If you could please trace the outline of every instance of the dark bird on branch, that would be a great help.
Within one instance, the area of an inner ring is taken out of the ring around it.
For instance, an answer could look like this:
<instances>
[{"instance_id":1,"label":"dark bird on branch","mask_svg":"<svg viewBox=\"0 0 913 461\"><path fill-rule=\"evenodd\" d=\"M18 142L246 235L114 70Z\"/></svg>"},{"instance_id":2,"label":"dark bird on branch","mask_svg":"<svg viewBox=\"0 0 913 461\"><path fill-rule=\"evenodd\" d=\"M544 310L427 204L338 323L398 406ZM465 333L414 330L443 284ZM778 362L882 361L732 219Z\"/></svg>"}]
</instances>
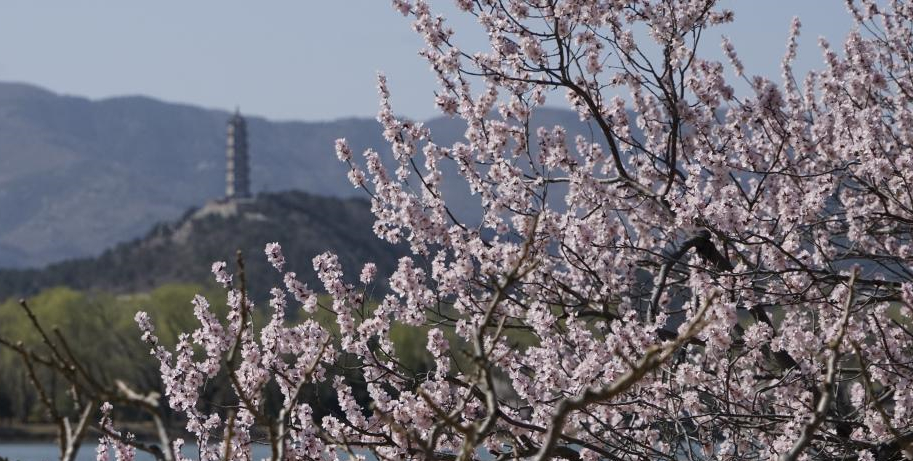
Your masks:
<instances>
[{"instance_id":1,"label":"dark bird on branch","mask_svg":"<svg viewBox=\"0 0 913 461\"><path fill-rule=\"evenodd\" d=\"M711 233L705 229L697 232L689 241L692 241L698 255L706 262L710 262L720 271L732 271L734 268L728 259L716 248L711 239Z\"/></svg>"}]
</instances>

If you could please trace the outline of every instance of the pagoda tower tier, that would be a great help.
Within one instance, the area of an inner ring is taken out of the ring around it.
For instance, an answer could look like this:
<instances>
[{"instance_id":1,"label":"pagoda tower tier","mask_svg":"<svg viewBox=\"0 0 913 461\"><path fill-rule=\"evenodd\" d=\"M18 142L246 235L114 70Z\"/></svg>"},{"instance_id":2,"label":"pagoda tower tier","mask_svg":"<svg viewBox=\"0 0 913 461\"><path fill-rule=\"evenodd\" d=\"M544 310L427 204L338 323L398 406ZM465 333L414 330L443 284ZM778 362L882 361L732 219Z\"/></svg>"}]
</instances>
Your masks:
<instances>
[{"instance_id":1,"label":"pagoda tower tier","mask_svg":"<svg viewBox=\"0 0 913 461\"><path fill-rule=\"evenodd\" d=\"M250 197L250 189L248 147L246 122L237 109L235 113L230 119L227 124L226 159L226 198L245 198Z\"/></svg>"}]
</instances>

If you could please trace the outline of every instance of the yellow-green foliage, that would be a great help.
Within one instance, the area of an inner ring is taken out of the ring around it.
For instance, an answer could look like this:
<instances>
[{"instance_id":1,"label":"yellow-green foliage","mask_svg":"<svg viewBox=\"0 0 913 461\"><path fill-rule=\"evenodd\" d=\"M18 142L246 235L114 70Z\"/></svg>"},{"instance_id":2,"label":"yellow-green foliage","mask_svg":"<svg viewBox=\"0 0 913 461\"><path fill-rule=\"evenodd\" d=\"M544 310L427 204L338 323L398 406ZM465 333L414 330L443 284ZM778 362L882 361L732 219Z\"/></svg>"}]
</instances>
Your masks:
<instances>
[{"instance_id":1,"label":"yellow-green foliage","mask_svg":"<svg viewBox=\"0 0 913 461\"><path fill-rule=\"evenodd\" d=\"M139 389L159 389L158 363L149 355L149 346L141 341L139 331L133 319L138 309L148 312L155 326L155 333L166 348L173 349L179 334L192 332L199 324L194 315L192 301L196 294L204 295L220 319L226 314L225 291L219 287L190 284L167 284L145 293L118 295L100 292L82 292L62 287L45 290L29 300L29 305L49 333L56 325L67 339L77 357L103 380L124 379ZM24 375L24 368L17 355L5 348L0 349L0 400L12 401L12 405L0 405L0 418L12 416L18 418L41 419L44 412L33 388ZM393 322L390 335L401 363L419 380L423 374L432 370L434 361L427 349L428 327L412 327ZM8 340L21 341L29 347L46 355L40 336L16 301L10 300L0 305L0 336ZM466 371L471 369L469 346L456 336L453 327L442 323L440 327L450 342L454 360L452 365ZM504 332L513 347L524 348L537 343L535 336L527 331L508 328ZM333 334L339 336L335 315L326 309L319 309L312 317ZM253 321L257 330L267 323L271 314L269 306L264 302L255 306ZM54 380L46 370L41 370L41 375L61 403L66 401L62 380ZM286 320L292 325L308 315L291 302ZM356 316L357 322L372 315L377 304L369 302ZM328 307L333 303L327 296L321 296L320 305Z\"/></svg>"},{"instance_id":2,"label":"yellow-green foliage","mask_svg":"<svg viewBox=\"0 0 913 461\"><path fill-rule=\"evenodd\" d=\"M180 332L188 332L197 326L191 301L196 293L207 295L217 311L224 311L224 292L192 284L168 284L147 293L132 295L116 295L98 292L83 292L61 287L46 290L28 300L28 304L47 333L53 336L53 328L59 329L77 357L93 373L105 380L124 379L143 389L158 388L158 366L150 355L148 346L141 341L139 331L133 319L138 310L147 310L155 321L157 335L168 348L174 345ZM34 391L25 376L25 370L18 355L5 348L0 349L0 395L12 403L5 413L0 407L0 417L40 418L43 413ZM48 353L38 332L16 300L8 300L0 305L0 336L10 341L22 341L25 346L43 355ZM50 392L60 397L65 390L61 381L53 379L48 371L38 368L39 376L46 381Z\"/></svg>"}]
</instances>

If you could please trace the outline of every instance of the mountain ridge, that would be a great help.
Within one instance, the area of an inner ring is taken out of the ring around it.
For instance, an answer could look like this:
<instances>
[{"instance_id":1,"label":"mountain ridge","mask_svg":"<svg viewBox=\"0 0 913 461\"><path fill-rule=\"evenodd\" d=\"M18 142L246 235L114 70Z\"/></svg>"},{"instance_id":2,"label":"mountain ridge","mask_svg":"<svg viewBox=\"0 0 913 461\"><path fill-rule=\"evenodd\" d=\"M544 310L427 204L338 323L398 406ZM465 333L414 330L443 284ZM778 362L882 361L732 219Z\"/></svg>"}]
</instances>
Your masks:
<instances>
[{"instance_id":1,"label":"mountain ridge","mask_svg":"<svg viewBox=\"0 0 913 461\"><path fill-rule=\"evenodd\" d=\"M55 93L30 84L0 82L0 267L15 268L39 267L69 259L98 255L116 243L138 238L157 222L175 219L188 209L224 195L225 128L230 112L162 101L143 96L121 96L97 100ZM381 126L373 119L352 117L320 122L272 121L259 117L247 117L250 148L252 192L299 190L312 194L346 198L360 194L346 180L347 166L337 160L333 148L335 139L345 137L355 153L373 148L389 159L389 144L383 139ZM541 126L563 125L569 127L568 140L578 133L589 134L572 111L554 109L539 110L533 124ZM458 119L439 117L428 120L438 144L447 145L463 138L465 124ZM457 210L470 203L459 196L453 202Z\"/></svg>"},{"instance_id":2,"label":"mountain ridge","mask_svg":"<svg viewBox=\"0 0 913 461\"><path fill-rule=\"evenodd\" d=\"M226 112L164 102L138 95L91 100L75 96L64 96L30 85L0 83L0 267L33 267L75 257L97 255L112 244L140 236L156 221L178 217L185 209L222 195ZM336 123L273 122L250 116L253 158L252 177L259 190L278 190L295 188L344 197L354 195L354 191L331 184L324 178L345 178L345 171L332 154L331 133L314 136L311 132ZM291 175L294 155L310 166L301 181ZM307 139L322 138L325 155L315 155L317 146L306 146ZM363 133L375 122L367 120L346 120L345 124L357 124ZM381 139L377 129L377 135L363 144L377 144Z\"/></svg>"}]
</instances>

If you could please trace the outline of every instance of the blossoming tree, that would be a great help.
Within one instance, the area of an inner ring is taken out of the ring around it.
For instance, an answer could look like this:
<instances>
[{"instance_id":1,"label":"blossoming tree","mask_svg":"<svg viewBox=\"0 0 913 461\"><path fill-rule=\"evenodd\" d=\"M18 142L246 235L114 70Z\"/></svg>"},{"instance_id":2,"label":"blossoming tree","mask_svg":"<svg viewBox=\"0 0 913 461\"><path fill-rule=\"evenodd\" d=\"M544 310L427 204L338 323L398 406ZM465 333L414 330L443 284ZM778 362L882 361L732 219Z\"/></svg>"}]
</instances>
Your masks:
<instances>
[{"instance_id":1,"label":"blossoming tree","mask_svg":"<svg viewBox=\"0 0 913 461\"><path fill-rule=\"evenodd\" d=\"M721 42L727 64L700 57L703 47L715 44L713 26L734 19L711 0L456 0L460 9L476 17L491 47L471 55L458 48L459 38L424 0L393 0L427 44L422 50L440 84L435 101L443 113L466 121L465 140L441 146L426 126L395 116L384 76L379 77L381 108L378 119L391 146L391 160L370 149L359 159L341 139L335 153L352 168L348 179L371 196L377 236L412 249L389 280L388 292L371 291L377 271L367 263L357 283L347 283L336 257L325 253L312 261L323 287L307 287L288 271L278 243L265 247L277 273L269 323L256 331L241 278L219 262L212 270L228 290L229 317L220 321L201 297L193 301L201 326L170 352L158 343L151 318L140 312L136 319L160 364L168 405L185 415L204 459L249 459L252 443L268 443L275 459L334 459L343 455L398 459L800 459L913 459L913 96L913 6L904 1L847 3L856 25L840 52L821 40L825 66L802 77L792 71L800 22L794 21L778 81L750 75L727 39ZM530 118L549 99L564 98L593 133L568 140L564 127L536 127ZM401 324L426 337L433 368L425 374L407 368L389 331ZM198 403L201 387L220 372L228 375L237 400L227 411L203 412ZM478 222L461 222L447 203L444 183L462 181L483 210ZM326 381L335 386L340 410L319 419L301 391L306 385ZM283 318L289 308L332 312L339 329L332 331L311 318L291 325ZM263 402L267 386L278 386L284 401L271 407ZM356 364L358 380L335 372L343 362ZM353 385L366 390L370 403L362 406L354 397ZM740 95L725 76L728 71L745 81Z\"/></svg>"}]
</instances>

